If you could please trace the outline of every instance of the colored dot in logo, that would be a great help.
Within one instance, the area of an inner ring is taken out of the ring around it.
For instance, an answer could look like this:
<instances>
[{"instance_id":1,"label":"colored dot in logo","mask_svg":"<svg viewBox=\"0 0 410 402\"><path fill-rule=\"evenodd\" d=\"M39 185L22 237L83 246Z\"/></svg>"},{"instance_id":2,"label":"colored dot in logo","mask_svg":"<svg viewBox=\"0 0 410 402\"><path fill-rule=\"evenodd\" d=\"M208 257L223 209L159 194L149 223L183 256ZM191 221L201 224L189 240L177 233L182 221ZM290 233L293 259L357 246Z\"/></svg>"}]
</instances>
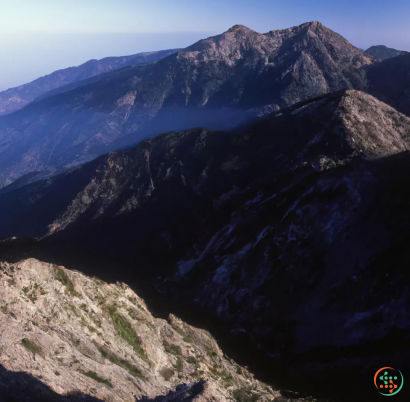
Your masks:
<instances>
[{"instance_id":1,"label":"colored dot in logo","mask_svg":"<svg viewBox=\"0 0 410 402\"><path fill-rule=\"evenodd\" d=\"M379 390L380 394L385 396L394 395L401 391L403 385L402 381L401 384L393 383L397 381L403 380L402 379L402 374L401 377L396 372L392 372L396 370L389 367L385 367L384 370L388 369L392 371L381 371L384 369L379 370L374 377L374 382L376 386ZM402 373L398 371L400 374Z\"/></svg>"}]
</instances>

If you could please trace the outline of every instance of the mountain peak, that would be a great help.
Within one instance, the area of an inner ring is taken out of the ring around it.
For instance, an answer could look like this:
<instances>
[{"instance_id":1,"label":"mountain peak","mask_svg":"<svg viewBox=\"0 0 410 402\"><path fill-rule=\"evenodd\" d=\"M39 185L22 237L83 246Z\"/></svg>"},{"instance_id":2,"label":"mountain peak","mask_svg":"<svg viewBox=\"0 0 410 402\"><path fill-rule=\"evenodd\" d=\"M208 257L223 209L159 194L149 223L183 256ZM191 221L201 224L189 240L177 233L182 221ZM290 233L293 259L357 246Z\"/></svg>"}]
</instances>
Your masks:
<instances>
[{"instance_id":1,"label":"mountain peak","mask_svg":"<svg viewBox=\"0 0 410 402\"><path fill-rule=\"evenodd\" d=\"M320 21L314 20L316 21L312 21L307 23L309 26L316 27L324 27L324 26Z\"/></svg>"},{"instance_id":2,"label":"mountain peak","mask_svg":"<svg viewBox=\"0 0 410 402\"><path fill-rule=\"evenodd\" d=\"M234 32L241 31L245 32L246 31L251 32L255 32L249 28L243 25L237 24L227 30L226 33L229 32Z\"/></svg>"}]
</instances>

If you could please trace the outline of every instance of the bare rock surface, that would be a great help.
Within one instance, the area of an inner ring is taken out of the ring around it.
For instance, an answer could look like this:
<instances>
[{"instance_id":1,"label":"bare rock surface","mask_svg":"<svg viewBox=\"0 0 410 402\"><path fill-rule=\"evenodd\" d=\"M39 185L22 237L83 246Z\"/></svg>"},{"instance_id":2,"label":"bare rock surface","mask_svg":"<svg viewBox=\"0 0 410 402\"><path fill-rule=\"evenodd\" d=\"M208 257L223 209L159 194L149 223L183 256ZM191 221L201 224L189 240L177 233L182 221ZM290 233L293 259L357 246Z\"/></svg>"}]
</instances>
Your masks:
<instances>
[{"instance_id":1,"label":"bare rock surface","mask_svg":"<svg viewBox=\"0 0 410 402\"><path fill-rule=\"evenodd\" d=\"M226 357L208 332L189 326L171 314L168 321L153 318L142 300L125 284L108 284L94 278L34 259L29 259L16 264L1 263L0 277L0 364L10 372L25 372L40 380L56 393L61 395L81 393L106 401L130 401L189 392L195 401L228 401L243 393L263 401L269 401L279 396L279 392L258 381L245 369Z\"/></svg>"}]
</instances>

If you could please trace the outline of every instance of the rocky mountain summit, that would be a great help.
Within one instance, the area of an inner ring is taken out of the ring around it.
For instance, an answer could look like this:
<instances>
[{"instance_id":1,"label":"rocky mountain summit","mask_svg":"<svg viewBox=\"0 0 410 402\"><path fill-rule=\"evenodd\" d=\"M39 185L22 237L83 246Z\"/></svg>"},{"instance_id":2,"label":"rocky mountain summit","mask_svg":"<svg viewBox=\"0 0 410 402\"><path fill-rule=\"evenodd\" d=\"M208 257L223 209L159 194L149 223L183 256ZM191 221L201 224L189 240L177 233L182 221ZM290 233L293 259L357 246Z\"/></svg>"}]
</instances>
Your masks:
<instances>
[{"instance_id":1,"label":"rocky mountain summit","mask_svg":"<svg viewBox=\"0 0 410 402\"><path fill-rule=\"evenodd\" d=\"M140 53L132 56L114 57L109 57L99 60L90 60L76 67L72 67L56 71L50 74L23 85L0 92L0 115L9 114L21 109L39 97L43 97L50 96L49 92L73 83L78 83L91 77L128 66L156 61L177 51L179 49L161 51Z\"/></svg>"},{"instance_id":2,"label":"rocky mountain summit","mask_svg":"<svg viewBox=\"0 0 410 402\"><path fill-rule=\"evenodd\" d=\"M389 48L383 45L378 45L376 46L372 46L364 52L371 56L383 61L384 60L402 55L405 52L391 48Z\"/></svg>"},{"instance_id":3,"label":"rocky mountain summit","mask_svg":"<svg viewBox=\"0 0 410 402\"><path fill-rule=\"evenodd\" d=\"M203 40L155 63L131 67L104 75L98 80L93 79L86 84L38 101L17 112L0 118L0 185L6 185L29 172L46 170L62 167L68 168L111 150L137 143L142 139L164 132L202 126L212 129L230 128L268 110L277 110L312 97L345 88L365 89L367 84L366 68L375 61L336 33L316 21L296 27L260 34L242 26L234 26L223 34Z\"/></svg>"},{"instance_id":4,"label":"rocky mountain summit","mask_svg":"<svg viewBox=\"0 0 410 402\"><path fill-rule=\"evenodd\" d=\"M281 394L258 381L244 368L225 356L209 333L190 326L171 315L167 321L153 317L142 300L124 283L108 284L77 272L68 271L62 267L29 258L16 264L0 263L0 297L1 301L0 324L1 334L0 364L10 372L26 372L46 385L38 395L33 392L33 400L60 401L59 395L68 395L67 400L81 394L100 400L117 402L124 401L160 400L191 401L273 401ZM16 384L2 383L0 374L0 396L9 397L7 388L16 388ZM32 392L28 388L25 398Z\"/></svg>"}]
</instances>

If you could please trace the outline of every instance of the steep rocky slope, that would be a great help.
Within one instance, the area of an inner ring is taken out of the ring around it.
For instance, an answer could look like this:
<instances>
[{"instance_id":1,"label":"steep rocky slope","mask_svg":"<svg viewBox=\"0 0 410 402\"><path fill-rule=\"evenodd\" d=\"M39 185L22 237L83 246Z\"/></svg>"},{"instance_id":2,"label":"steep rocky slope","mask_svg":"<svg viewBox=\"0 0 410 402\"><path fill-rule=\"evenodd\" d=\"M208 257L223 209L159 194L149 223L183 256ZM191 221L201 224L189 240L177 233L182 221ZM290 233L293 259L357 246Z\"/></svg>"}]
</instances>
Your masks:
<instances>
[{"instance_id":1,"label":"steep rocky slope","mask_svg":"<svg viewBox=\"0 0 410 402\"><path fill-rule=\"evenodd\" d=\"M36 102L17 112L0 118L0 185L7 184L28 172L78 164L100 153L137 142L143 138L163 132L201 126L213 129L231 127L267 110L282 108L306 99L343 88L366 88L365 67L373 63L373 59L363 53L339 35L315 21L288 29L260 34L242 26L235 26L221 35L203 40L179 52L150 65L138 66L104 75L100 80Z\"/></svg>"},{"instance_id":2,"label":"steep rocky slope","mask_svg":"<svg viewBox=\"0 0 410 402\"><path fill-rule=\"evenodd\" d=\"M357 395L366 400L367 389L358 385L388 358L392 366L409 353L405 342L410 334L409 302L406 290L409 232L409 180L403 173L409 169L410 119L365 93L347 90L316 98L266 116L233 132L218 132L201 129L165 134L143 142L133 149L108 154L65 174L0 195L0 225L3 236L30 236L45 237L38 243L72 266L93 270L103 277L120 278L136 286L140 280L147 296L158 290L184 308L226 324L233 337L252 343L264 358L265 369L280 374L286 386L320 390L345 401L351 390L342 388L346 381L357 385ZM80 248L87 260L78 263L73 256ZM66 254L61 245L71 245ZM351 370L361 374L351 379Z\"/></svg>"},{"instance_id":3,"label":"steep rocky slope","mask_svg":"<svg viewBox=\"0 0 410 402\"><path fill-rule=\"evenodd\" d=\"M365 93L354 91L342 91L302 103L262 118L233 132L219 132L201 129L165 134L143 142L130 150L110 153L69 172L44 181L37 182L0 196L0 235L5 237L16 236L44 237L79 225L86 226L100 219L121 219L135 212L144 216L153 205L184 210L192 202L216 199L234 186L245 186L253 182L258 183L300 170L304 174L347 163L354 157L362 154L372 158L391 155L409 149L410 119Z\"/></svg>"},{"instance_id":4,"label":"steep rocky slope","mask_svg":"<svg viewBox=\"0 0 410 402\"><path fill-rule=\"evenodd\" d=\"M125 284L109 284L57 266L29 259L16 264L0 263L0 297L1 301L0 324L0 364L10 372L25 372L40 380L57 394L73 396L80 393L106 401L129 401L150 400L160 396L168 400L186 401L272 401L281 395L268 386L255 380L249 372L225 356L208 332L191 327L172 315L167 321L153 317L142 300ZM52 398L45 387L42 401L61 400ZM2 384L0 375L0 395L10 384ZM33 392L33 398L42 398ZM25 399L32 392L28 390Z\"/></svg>"},{"instance_id":5,"label":"steep rocky slope","mask_svg":"<svg viewBox=\"0 0 410 402\"><path fill-rule=\"evenodd\" d=\"M376 45L378 46L372 46L364 52L371 56L383 61L384 60L391 58L396 57L402 54L404 52L399 50L398 50L381 45Z\"/></svg>"},{"instance_id":6,"label":"steep rocky slope","mask_svg":"<svg viewBox=\"0 0 410 402\"><path fill-rule=\"evenodd\" d=\"M67 85L78 82L97 75L122 68L128 66L156 61L169 55L177 51L179 49L161 51L140 53L132 56L114 57L109 57L99 60L90 60L79 66L62 69L23 85L0 92L0 115L9 114L21 109L32 101L41 96L45 97L48 92Z\"/></svg>"}]
</instances>

